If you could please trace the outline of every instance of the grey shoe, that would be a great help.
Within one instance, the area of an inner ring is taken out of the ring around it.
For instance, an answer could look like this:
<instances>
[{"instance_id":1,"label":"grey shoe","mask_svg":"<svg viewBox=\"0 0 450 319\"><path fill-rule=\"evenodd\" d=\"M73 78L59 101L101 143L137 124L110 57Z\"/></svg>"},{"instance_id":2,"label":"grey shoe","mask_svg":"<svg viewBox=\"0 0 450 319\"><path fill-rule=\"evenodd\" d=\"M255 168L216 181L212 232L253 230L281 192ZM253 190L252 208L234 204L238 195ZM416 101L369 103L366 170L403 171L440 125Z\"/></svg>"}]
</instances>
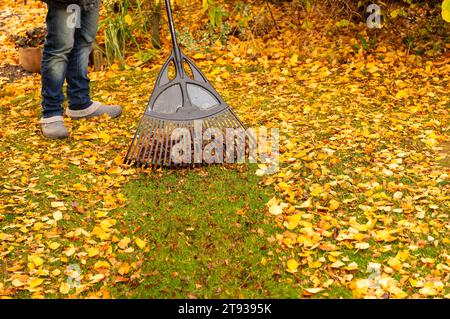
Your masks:
<instances>
[{"instance_id":1,"label":"grey shoe","mask_svg":"<svg viewBox=\"0 0 450 319\"><path fill-rule=\"evenodd\" d=\"M85 109L81 110L73 110L69 109L65 112L70 118L76 119L91 118L96 116L100 116L104 114L108 114L112 118L118 117L122 112L122 107L115 105L110 106L108 105L103 105L102 103L94 101L92 105Z\"/></svg>"},{"instance_id":2,"label":"grey shoe","mask_svg":"<svg viewBox=\"0 0 450 319\"><path fill-rule=\"evenodd\" d=\"M64 125L63 117L61 116L52 116L54 117L46 118L47 119L42 118L40 121L41 127L42 132L45 137L52 139L61 139L66 138L69 136L69 132L65 126Z\"/></svg>"}]
</instances>

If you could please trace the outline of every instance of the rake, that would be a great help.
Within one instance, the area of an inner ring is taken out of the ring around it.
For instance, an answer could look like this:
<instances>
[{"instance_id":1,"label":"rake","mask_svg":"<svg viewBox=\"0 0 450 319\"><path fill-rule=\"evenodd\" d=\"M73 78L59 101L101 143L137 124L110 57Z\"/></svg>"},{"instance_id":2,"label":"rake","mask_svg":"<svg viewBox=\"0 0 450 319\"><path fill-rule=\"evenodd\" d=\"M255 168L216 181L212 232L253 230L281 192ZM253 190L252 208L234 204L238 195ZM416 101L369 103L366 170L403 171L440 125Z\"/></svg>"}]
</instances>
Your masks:
<instances>
[{"instance_id":1,"label":"rake","mask_svg":"<svg viewBox=\"0 0 450 319\"><path fill-rule=\"evenodd\" d=\"M145 113L141 119L125 158L125 163L140 167L157 166L172 166L220 162L220 156L226 156L227 162L233 162L237 154L245 154L246 140L253 146L255 142L253 137L246 129L243 123L217 92L198 67L183 53L178 45L170 3L170 0L165 1L173 49L159 73ZM204 133L214 141L213 145L204 145ZM229 143L229 136L233 138L233 143ZM227 144L224 137L227 136Z\"/></svg>"}]
</instances>

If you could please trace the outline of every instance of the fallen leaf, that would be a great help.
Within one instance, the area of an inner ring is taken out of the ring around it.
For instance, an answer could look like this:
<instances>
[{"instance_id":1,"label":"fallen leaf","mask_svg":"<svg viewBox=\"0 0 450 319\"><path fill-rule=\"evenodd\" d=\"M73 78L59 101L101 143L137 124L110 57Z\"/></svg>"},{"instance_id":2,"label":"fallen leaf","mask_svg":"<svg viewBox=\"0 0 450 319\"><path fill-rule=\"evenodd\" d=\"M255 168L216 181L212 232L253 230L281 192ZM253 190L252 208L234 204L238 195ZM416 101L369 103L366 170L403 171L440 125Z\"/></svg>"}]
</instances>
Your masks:
<instances>
[{"instance_id":1,"label":"fallen leaf","mask_svg":"<svg viewBox=\"0 0 450 319\"><path fill-rule=\"evenodd\" d=\"M136 238L135 241L136 245L141 249L144 249L146 247L146 243L145 241L140 239L141 238Z\"/></svg>"}]
</instances>

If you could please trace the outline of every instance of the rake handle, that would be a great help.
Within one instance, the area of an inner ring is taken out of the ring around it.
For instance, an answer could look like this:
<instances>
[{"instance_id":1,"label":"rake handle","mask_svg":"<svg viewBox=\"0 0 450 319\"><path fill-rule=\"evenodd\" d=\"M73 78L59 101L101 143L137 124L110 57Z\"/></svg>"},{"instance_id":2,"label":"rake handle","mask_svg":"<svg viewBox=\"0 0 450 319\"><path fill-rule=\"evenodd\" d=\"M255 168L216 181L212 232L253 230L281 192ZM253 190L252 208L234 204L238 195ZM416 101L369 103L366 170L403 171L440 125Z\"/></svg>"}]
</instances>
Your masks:
<instances>
[{"instance_id":1,"label":"rake handle","mask_svg":"<svg viewBox=\"0 0 450 319\"><path fill-rule=\"evenodd\" d=\"M184 72L183 66L182 65L181 50L179 49L177 40L173 17L170 2L170 0L165 0L167 16L168 16L169 27L171 35L172 43L174 52L175 64L178 72Z\"/></svg>"}]
</instances>

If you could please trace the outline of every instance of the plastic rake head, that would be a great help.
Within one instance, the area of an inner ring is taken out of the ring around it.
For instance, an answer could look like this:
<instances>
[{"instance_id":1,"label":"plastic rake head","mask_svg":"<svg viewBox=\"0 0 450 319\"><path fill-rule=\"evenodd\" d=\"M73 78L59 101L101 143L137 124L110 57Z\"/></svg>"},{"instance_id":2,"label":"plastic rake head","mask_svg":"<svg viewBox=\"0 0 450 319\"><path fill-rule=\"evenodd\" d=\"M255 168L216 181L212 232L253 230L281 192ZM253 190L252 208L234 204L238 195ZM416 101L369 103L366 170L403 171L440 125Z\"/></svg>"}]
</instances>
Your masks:
<instances>
[{"instance_id":1,"label":"plastic rake head","mask_svg":"<svg viewBox=\"0 0 450 319\"><path fill-rule=\"evenodd\" d=\"M183 150L184 159L188 158L187 153L191 152L198 157L193 161L199 163L199 148L205 145L194 142L199 140L199 131L208 131L222 132L222 141L229 130L241 129L245 131L245 126L216 91L198 67L187 56L183 54L177 43L169 0L166 0L166 7L169 20L169 26L172 37L173 50L159 73L147 107L138 127L125 159L125 163L141 166L160 165L164 166L190 164L187 160L179 162L180 152L174 155L174 149L180 149L180 142ZM239 152L244 147L246 138L241 136L235 140ZM216 153L230 154L231 150L225 150L225 142L222 150L217 147Z\"/></svg>"}]
</instances>

